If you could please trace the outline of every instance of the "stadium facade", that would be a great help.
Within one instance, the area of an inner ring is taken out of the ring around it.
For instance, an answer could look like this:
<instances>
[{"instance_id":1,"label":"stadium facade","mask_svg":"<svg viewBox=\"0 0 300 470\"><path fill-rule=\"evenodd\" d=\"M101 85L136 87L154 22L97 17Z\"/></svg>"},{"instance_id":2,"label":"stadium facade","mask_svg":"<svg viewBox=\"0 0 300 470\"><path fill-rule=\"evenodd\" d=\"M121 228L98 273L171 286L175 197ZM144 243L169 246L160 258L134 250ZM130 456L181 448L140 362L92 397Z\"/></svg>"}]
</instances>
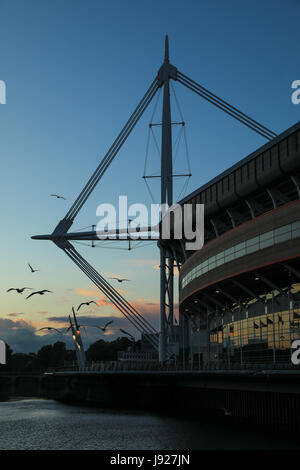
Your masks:
<instances>
[{"instance_id":1,"label":"stadium facade","mask_svg":"<svg viewBox=\"0 0 300 470\"><path fill-rule=\"evenodd\" d=\"M293 341L300 338L300 126L299 122L185 198L181 203L205 204L205 240L203 248L199 251L186 253L186 259L182 263L179 276L179 299L180 323L184 329L183 350L191 362L205 368L237 368L260 364L269 367L291 367L291 349Z\"/></svg>"}]
</instances>

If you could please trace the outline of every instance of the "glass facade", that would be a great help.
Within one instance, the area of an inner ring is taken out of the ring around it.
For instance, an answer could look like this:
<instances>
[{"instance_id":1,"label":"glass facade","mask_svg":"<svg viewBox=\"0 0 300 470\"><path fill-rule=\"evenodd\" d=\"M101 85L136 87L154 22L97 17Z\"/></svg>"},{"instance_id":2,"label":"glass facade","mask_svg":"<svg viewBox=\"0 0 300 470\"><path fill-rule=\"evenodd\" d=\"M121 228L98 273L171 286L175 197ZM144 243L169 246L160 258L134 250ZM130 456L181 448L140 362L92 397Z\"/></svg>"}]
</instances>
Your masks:
<instances>
[{"instance_id":1,"label":"glass facade","mask_svg":"<svg viewBox=\"0 0 300 470\"><path fill-rule=\"evenodd\" d=\"M182 278L181 285L182 289L188 284L196 278L226 263L249 254L281 243L298 237L300 236L300 220L292 223L261 234L238 244L223 251L207 259L194 268Z\"/></svg>"},{"instance_id":2,"label":"glass facade","mask_svg":"<svg viewBox=\"0 0 300 470\"><path fill-rule=\"evenodd\" d=\"M291 343L295 340L300 338L300 308L293 307L291 302L290 309L278 312L265 313L265 314L242 319L223 324L219 321L210 323L209 343L217 347L218 355L218 360L237 364L258 363L285 363L290 364L290 353Z\"/></svg>"}]
</instances>

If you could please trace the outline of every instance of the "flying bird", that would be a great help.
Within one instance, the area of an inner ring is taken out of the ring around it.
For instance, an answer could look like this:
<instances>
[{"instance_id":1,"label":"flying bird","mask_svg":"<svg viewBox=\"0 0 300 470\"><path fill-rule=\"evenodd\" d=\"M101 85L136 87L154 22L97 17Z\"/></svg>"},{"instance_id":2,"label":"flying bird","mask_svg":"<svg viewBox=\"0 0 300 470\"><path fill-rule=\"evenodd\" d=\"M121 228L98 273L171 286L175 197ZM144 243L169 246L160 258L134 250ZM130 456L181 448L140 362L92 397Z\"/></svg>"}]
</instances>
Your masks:
<instances>
[{"instance_id":1,"label":"flying bird","mask_svg":"<svg viewBox=\"0 0 300 470\"><path fill-rule=\"evenodd\" d=\"M25 289L33 289L28 287L25 287L21 288L11 288L6 291L9 292L13 290L15 290L20 294L22 294L23 293Z\"/></svg>"},{"instance_id":2,"label":"flying bird","mask_svg":"<svg viewBox=\"0 0 300 470\"><path fill-rule=\"evenodd\" d=\"M108 279L112 279L116 280L120 283L122 283L124 281L131 281L129 279L121 278L111 277Z\"/></svg>"},{"instance_id":3,"label":"flying bird","mask_svg":"<svg viewBox=\"0 0 300 470\"><path fill-rule=\"evenodd\" d=\"M94 303L95 305L99 305L94 301L88 301L90 302L85 302L81 303L77 309L78 312L79 310L80 309L82 305L91 305L89 304Z\"/></svg>"},{"instance_id":4,"label":"flying bird","mask_svg":"<svg viewBox=\"0 0 300 470\"><path fill-rule=\"evenodd\" d=\"M66 200L66 198L62 196L56 194L52 194L49 196L53 196L59 199L60 198Z\"/></svg>"},{"instance_id":5,"label":"flying bird","mask_svg":"<svg viewBox=\"0 0 300 470\"><path fill-rule=\"evenodd\" d=\"M63 333L57 329L53 327L44 327L42 328L41 328L35 331L49 330L48 331L54 330L61 334Z\"/></svg>"},{"instance_id":6,"label":"flying bird","mask_svg":"<svg viewBox=\"0 0 300 470\"><path fill-rule=\"evenodd\" d=\"M113 320L112 320L108 322L103 326L95 325L83 325L81 326L90 327L94 327L100 329L104 332L105 332L107 327L112 323L113 323Z\"/></svg>"},{"instance_id":7,"label":"flying bird","mask_svg":"<svg viewBox=\"0 0 300 470\"><path fill-rule=\"evenodd\" d=\"M39 295L43 295L47 292L51 293L53 291L50 291L45 289L43 290L34 292L30 294L25 298L27 299L34 295L39 294Z\"/></svg>"},{"instance_id":8,"label":"flying bird","mask_svg":"<svg viewBox=\"0 0 300 470\"><path fill-rule=\"evenodd\" d=\"M100 328L104 333L106 330L107 326L111 324L112 322L113 324L113 320L108 322L103 326L105 327L100 327Z\"/></svg>"},{"instance_id":9,"label":"flying bird","mask_svg":"<svg viewBox=\"0 0 300 470\"><path fill-rule=\"evenodd\" d=\"M31 265L28 263L28 267L29 266L32 273L39 271L40 270L37 270L33 269Z\"/></svg>"}]
</instances>

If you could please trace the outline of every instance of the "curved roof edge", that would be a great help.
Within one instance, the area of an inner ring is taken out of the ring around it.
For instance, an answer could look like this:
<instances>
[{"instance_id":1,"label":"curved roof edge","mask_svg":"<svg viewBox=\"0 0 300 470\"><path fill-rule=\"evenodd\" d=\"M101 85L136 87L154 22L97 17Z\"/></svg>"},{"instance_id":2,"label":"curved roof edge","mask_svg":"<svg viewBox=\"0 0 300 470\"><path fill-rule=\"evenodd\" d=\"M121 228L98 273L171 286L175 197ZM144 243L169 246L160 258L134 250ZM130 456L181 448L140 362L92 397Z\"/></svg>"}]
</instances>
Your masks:
<instances>
[{"instance_id":1,"label":"curved roof edge","mask_svg":"<svg viewBox=\"0 0 300 470\"><path fill-rule=\"evenodd\" d=\"M178 204L182 204L186 202L212 185L216 183L225 177L229 175L234 171L255 158L260 154L264 152L270 148L296 131L300 129L300 120L298 122L284 131L275 138L265 144L227 169L191 193L183 199L178 202Z\"/></svg>"}]
</instances>

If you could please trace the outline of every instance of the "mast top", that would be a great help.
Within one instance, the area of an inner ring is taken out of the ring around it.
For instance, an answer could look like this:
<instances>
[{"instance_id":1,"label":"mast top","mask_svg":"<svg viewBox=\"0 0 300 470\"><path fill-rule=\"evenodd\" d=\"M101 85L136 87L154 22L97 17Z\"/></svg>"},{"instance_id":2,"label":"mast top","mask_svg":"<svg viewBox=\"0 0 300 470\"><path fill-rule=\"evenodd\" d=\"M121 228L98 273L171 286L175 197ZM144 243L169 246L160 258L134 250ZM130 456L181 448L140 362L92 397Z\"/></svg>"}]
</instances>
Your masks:
<instances>
[{"instance_id":1,"label":"mast top","mask_svg":"<svg viewBox=\"0 0 300 470\"><path fill-rule=\"evenodd\" d=\"M164 57L165 62L169 62L169 46L168 35L166 35L165 38L165 59Z\"/></svg>"}]
</instances>

